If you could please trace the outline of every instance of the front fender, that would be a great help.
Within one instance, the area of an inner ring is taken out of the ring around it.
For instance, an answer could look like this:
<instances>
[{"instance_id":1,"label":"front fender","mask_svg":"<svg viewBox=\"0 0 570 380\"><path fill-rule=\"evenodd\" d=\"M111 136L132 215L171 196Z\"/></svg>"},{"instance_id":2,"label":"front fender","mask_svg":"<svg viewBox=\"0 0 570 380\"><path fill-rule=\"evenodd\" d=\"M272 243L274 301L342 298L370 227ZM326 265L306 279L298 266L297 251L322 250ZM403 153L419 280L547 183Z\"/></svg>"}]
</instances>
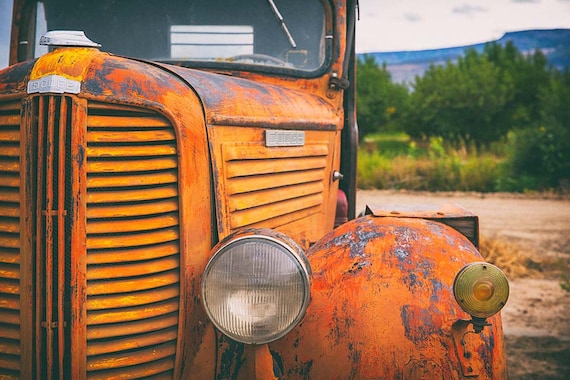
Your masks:
<instances>
[{"instance_id":1,"label":"front fender","mask_svg":"<svg viewBox=\"0 0 570 380\"><path fill-rule=\"evenodd\" d=\"M448 378L506 378L506 365L500 315L491 318L481 334L474 333L467 314L461 310L454 298L452 287L455 275L467 263L483 260L478 251L468 239L454 229L437 221L415 218L376 217L369 215L344 224L323 238L309 250L308 257L313 271L311 304L302 323L286 337L269 345L278 371L286 378L339 379L362 379L383 378L387 379Z\"/></svg>"}]
</instances>

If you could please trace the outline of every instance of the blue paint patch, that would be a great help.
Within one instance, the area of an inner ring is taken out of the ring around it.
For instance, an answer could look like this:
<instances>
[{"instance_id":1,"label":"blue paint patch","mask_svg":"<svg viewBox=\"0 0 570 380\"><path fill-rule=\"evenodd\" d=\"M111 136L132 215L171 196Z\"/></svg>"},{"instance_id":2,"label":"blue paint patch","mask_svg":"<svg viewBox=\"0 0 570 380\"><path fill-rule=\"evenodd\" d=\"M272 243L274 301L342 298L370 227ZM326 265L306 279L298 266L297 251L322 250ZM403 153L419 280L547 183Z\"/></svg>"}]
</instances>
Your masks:
<instances>
[{"instance_id":1,"label":"blue paint patch","mask_svg":"<svg viewBox=\"0 0 570 380\"><path fill-rule=\"evenodd\" d=\"M366 257L365 250L366 245L368 244L370 240L376 239L382 236L382 234L380 234L375 231L368 228L363 228L359 225L355 232L354 240L350 243L350 250L349 254L351 258ZM369 220L364 223L369 224L371 220Z\"/></svg>"},{"instance_id":2,"label":"blue paint patch","mask_svg":"<svg viewBox=\"0 0 570 380\"><path fill-rule=\"evenodd\" d=\"M410 273L408 277L408 284L407 284L410 288L415 286L417 283L417 277L415 273Z\"/></svg>"},{"instance_id":3,"label":"blue paint patch","mask_svg":"<svg viewBox=\"0 0 570 380\"><path fill-rule=\"evenodd\" d=\"M432 290L433 288L432 294L430 297L430 301L433 303L438 302L438 296L444 287L442 283L437 279L433 278L431 278L432 286Z\"/></svg>"},{"instance_id":4,"label":"blue paint patch","mask_svg":"<svg viewBox=\"0 0 570 380\"><path fill-rule=\"evenodd\" d=\"M404 262L410 255L410 253L406 250L402 248L396 248L393 252L394 255L399 261Z\"/></svg>"},{"instance_id":5,"label":"blue paint patch","mask_svg":"<svg viewBox=\"0 0 570 380\"><path fill-rule=\"evenodd\" d=\"M413 342L415 344L420 344L429 339L434 334L436 334L441 331L435 326L433 318L433 311L428 309L423 309L413 305L404 305L401 310L401 318L404 325L406 338ZM421 325L421 329L417 327Z\"/></svg>"},{"instance_id":6,"label":"blue paint patch","mask_svg":"<svg viewBox=\"0 0 570 380\"><path fill-rule=\"evenodd\" d=\"M327 247L334 246L340 246L349 245L354 240L353 233L354 232L350 231L346 234L338 236L331 240L326 244Z\"/></svg>"},{"instance_id":7,"label":"blue paint patch","mask_svg":"<svg viewBox=\"0 0 570 380\"><path fill-rule=\"evenodd\" d=\"M384 236L384 233L381 233L375 230L365 229L359 229L356 231L359 242L360 241L368 242L370 240Z\"/></svg>"}]
</instances>

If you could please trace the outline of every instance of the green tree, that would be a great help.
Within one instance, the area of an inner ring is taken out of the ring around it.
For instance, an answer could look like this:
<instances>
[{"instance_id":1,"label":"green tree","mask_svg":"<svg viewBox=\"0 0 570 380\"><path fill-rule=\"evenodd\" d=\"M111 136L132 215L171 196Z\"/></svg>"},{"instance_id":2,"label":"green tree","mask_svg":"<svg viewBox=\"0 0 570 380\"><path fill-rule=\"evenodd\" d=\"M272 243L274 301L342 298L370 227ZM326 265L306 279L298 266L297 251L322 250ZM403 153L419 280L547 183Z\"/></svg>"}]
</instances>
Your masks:
<instances>
[{"instance_id":1,"label":"green tree","mask_svg":"<svg viewBox=\"0 0 570 380\"><path fill-rule=\"evenodd\" d=\"M504 108L513 96L513 81L504 77L498 67L483 55L472 49L466 51L465 56L458 59L457 63L449 62L444 66L431 65L422 77L417 77L414 83L414 90L410 97L411 110L406 123L406 131L415 138L424 138L434 136L441 136L452 142L472 142L479 146L486 145L501 138L507 133L509 126L505 123Z\"/></svg>"},{"instance_id":2,"label":"green tree","mask_svg":"<svg viewBox=\"0 0 570 380\"><path fill-rule=\"evenodd\" d=\"M506 121L511 129L524 128L534 125L540 118L542 103L540 95L549 84L552 70L548 65L547 58L541 51L537 50L530 54L522 54L510 40L504 47L497 43L491 43L486 45L484 53L490 61L498 67L504 80L511 80L513 84L513 95L511 99L505 106Z\"/></svg>"},{"instance_id":3,"label":"green tree","mask_svg":"<svg viewBox=\"0 0 570 380\"><path fill-rule=\"evenodd\" d=\"M407 112L408 92L407 86L393 83L390 72L387 69L385 64L379 67L373 56L367 55L357 61L357 113L359 129L359 135L361 140L367 135L379 132L392 130L398 126L398 120Z\"/></svg>"},{"instance_id":4,"label":"green tree","mask_svg":"<svg viewBox=\"0 0 570 380\"><path fill-rule=\"evenodd\" d=\"M568 105L570 101L570 71L567 70L563 72L553 71L551 76L542 87L541 91L538 95L540 116L533 125L515 130L511 135L510 162L513 176L517 178L531 177L535 179L535 188L568 188L570 177L570 111Z\"/></svg>"}]
</instances>

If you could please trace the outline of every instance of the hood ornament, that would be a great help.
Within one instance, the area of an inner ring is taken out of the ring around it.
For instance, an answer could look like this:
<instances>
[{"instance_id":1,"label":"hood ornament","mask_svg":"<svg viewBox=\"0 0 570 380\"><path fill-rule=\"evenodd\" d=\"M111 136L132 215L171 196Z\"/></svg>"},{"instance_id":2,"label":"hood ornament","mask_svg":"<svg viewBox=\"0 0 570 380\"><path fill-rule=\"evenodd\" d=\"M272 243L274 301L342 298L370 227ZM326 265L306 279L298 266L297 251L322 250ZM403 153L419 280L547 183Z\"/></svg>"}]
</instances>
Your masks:
<instances>
[{"instance_id":1,"label":"hood ornament","mask_svg":"<svg viewBox=\"0 0 570 380\"><path fill-rule=\"evenodd\" d=\"M43 35L40 39L39 44L49 46L58 46L81 47L101 47L101 44L94 42L87 38L83 31L55 30L57 31L50 31Z\"/></svg>"}]
</instances>

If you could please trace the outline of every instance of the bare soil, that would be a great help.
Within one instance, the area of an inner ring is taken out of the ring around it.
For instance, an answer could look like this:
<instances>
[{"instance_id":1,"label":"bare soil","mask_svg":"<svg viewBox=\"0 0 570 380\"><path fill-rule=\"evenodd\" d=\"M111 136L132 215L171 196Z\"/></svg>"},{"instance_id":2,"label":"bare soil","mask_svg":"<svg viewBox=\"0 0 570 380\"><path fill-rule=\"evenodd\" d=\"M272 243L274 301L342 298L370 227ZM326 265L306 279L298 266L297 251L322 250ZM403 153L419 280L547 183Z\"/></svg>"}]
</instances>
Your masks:
<instances>
[{"instance_id":1,"label":"bare soil","mask_svg":"<svg viewBox=\"0 0 570 380\"><path fill-rule=\"evenodd\" d=\"M510 298L501 313L503 322L510 379L570 379L570 292L561 286L570 284L570 201L569 195L543 195L456 193L439 193L373 190L359 190L357 194L357 213L364 210L367 204L383 207L397 205L426 205L457 204L479 216L481 239L494 239L507 242L517 248L516 259L519 264L525 266L524 274L510 278Z\"/></svg>"}]
</instances>

